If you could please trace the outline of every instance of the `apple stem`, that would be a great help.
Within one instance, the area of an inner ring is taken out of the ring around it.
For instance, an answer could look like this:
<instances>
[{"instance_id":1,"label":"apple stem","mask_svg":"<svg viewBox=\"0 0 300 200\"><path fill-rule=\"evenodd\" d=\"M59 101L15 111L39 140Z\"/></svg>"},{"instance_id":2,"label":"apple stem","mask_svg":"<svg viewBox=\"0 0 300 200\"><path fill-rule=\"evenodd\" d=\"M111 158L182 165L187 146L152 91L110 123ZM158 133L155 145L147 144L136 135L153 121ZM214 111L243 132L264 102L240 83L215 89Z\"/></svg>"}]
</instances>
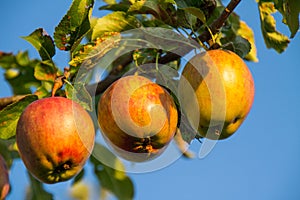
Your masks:
<instances>
[{"instance_id":1,"label":"apple stem","mask_svg":"<svg viewBox=\"0 0 300 200\"><path fill-rule=\"evenodd\" d=\"M67 78L68 79L70 75L70 71L69 68L65 67L67 68L64 68L64 74L56 77L54 81L54 84L51 92L51 96L54 97L57 91L62 88L65 82L67 82Z\"/></svg>"},{"instance_id":2,"label":"apple stem","mask_svg":"<svg viewBox=\"0 0 300 200\"><path fill-rule=\"evenodd\" d=\"M54 97L58 89L59 91L60 87L61 89L64 83L64 76L57 76L59 77L55 77L57 78L55 79L53 87L51 92L51 96Z\"/></svg>"}]
</instances>

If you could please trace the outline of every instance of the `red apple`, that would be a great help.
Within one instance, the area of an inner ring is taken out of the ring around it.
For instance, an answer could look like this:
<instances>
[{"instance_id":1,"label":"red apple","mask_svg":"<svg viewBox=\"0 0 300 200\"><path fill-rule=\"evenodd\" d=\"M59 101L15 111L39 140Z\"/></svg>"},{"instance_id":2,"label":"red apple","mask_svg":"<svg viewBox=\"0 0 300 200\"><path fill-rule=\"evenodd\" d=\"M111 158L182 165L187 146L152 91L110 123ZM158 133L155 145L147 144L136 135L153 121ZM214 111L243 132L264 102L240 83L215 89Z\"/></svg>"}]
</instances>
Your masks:
<instances>
[{"instance_id":1,"label":"red apple","mask_svg":"<svg viewBox=\"0 0 300 200\"><path fill-rule=\"evenodd\" d=\"M9 180L8 169L6 163L4 159L1 155L0 153L0 200L6 199L5 198L7 195L9 191L10 187Z\"/></svg>"},{"instance_id":2,"label":"red apple","mask_svg":"<svg viewBox=\"0 0 300 200\"><path fill-rule=\"evenodd\" d=\"M159 85L144 77L136 75L123 77L111 85L103 94L98 104L98 119L102 134L108 143L115 149L117 154L125 159L132 161L139 162L151 160L161 154L167 145L172 139L175 133L177 127L178 115L175 103L169 93Z\"/></svg>"},{"instance_id":3,"label":"red apple","mask_svg":"<svg viewBox=\"0 0 300 200\"><path fill-rule=\"evenodd\" d=\"M90 155L93 148L95 133L93 122L89 114L78 104L69 99L61 97L50 97L35 101L26 108L20 117L17 126L16 140L20 155L27 169L39 180L48 184L69 180L81 171L83 167Z\"/></svg>"}]
</instances>

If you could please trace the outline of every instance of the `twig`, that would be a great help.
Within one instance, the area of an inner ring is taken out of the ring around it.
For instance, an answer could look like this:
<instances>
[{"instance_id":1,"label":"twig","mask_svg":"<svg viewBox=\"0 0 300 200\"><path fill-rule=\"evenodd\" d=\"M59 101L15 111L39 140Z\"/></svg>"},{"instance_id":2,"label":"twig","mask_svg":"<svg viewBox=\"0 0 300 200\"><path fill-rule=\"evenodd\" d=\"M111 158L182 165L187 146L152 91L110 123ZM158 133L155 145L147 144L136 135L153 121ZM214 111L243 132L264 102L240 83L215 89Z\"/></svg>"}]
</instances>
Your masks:
<instances>
[{"instance_id":1,"label":"twig","mask_svg":"<svg viewBox=\"0 0 300 200\"><path fill-rule=\"evenodd\" d=\"M210 31L208 29L203 32L203 33L197 38L201 40L199 41L205 42L211 39L212 35L212 34L216 34L224 24L227 19L236 7L240 2L242 0L231 0L229 4L227 6L223 11L219 17L209 26ZM211 31L211 33L209 32Z\"/></svg>"}]
</instances>

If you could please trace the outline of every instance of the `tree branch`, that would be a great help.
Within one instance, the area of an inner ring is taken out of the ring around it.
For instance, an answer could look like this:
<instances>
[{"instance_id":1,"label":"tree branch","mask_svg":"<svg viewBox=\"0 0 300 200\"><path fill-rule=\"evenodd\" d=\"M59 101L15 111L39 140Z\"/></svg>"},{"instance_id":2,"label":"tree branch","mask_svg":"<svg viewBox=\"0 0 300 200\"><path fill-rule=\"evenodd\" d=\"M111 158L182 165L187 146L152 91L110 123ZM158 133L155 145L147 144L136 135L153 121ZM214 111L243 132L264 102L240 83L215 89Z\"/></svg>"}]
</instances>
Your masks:
<instances>
[{"instance_id":1,"label":"tree branch","mask_svg":"<svg viewBox=\"0 0 300 200\"><path fill-rule=\"evenodd\" d=\"M205 42L211 39L212 35L216 34L224 24L227 19L236 7L240 2L242 0L231 0L229 4L227 6L223 11L219 17L209 26L210 31L209 30L205 30L198 38L201 42ZM209 32L211 31L211 33Z\"/></svg>"}]
</instances>

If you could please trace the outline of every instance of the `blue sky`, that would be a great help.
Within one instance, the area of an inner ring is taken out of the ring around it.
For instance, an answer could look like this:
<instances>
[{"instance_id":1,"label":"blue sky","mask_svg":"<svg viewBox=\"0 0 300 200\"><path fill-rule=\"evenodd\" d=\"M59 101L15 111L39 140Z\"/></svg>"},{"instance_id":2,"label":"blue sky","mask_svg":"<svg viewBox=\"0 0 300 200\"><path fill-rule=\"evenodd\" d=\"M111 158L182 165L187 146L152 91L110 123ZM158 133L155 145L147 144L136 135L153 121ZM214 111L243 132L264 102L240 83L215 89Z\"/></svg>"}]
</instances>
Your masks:
<instances>
[{"instance_id":1,"label":"blue sky","mask_svg":"<svg viewBox=\"0 0 300 200\"><path fill-rule=\"evenodd\" d=\"M280 200L284 199L295 200L300 199L300 133L299 129L300 119L300 83L299 79L300 69L299 53L300 37L298 33L284 53L280 54L266 48L260 30L257 5L254 1L242 1L236 10L239 15L254 30L259 59L259 63L247 63L253 75L256 87L255 100L251 111L246 120L235 135L226 140L218 142L209 155L202 159L179 159L165 168L150 173L129 174L134 182L136 190L135 199L141 200L156 199L182 199L191 200L195 199L214 200ZM0 3L1 30L0 35L0 51L16 53L20 50L29 50L31 57L37 57L37 53L27 42L19 37L27 35L37 28L42 27L52 36L54 29L71 4L71 0L65 1L58 0L48 1L27 0L29 1L5 0ZM24 196L27 183L27 179L22 162L16 162L11 171L12 192L7 200L20 199ZM53 185L46 188L55 194L55 199L67 199L65 189L68 183ZM0 69L0 97L12 95L10 89L3 79L3 71ZM62 66L67 65L67 54L61 54L54 57L55 62ZM86 180L95 190L98 186L90 172ZM288 29L280 24L281 17L277 15L278 29L289 35ZM196 154L202 145L195 140L190 147ZM100 15L101 13L95 9L95 14Z\"/></svg>"}]
</instances>

